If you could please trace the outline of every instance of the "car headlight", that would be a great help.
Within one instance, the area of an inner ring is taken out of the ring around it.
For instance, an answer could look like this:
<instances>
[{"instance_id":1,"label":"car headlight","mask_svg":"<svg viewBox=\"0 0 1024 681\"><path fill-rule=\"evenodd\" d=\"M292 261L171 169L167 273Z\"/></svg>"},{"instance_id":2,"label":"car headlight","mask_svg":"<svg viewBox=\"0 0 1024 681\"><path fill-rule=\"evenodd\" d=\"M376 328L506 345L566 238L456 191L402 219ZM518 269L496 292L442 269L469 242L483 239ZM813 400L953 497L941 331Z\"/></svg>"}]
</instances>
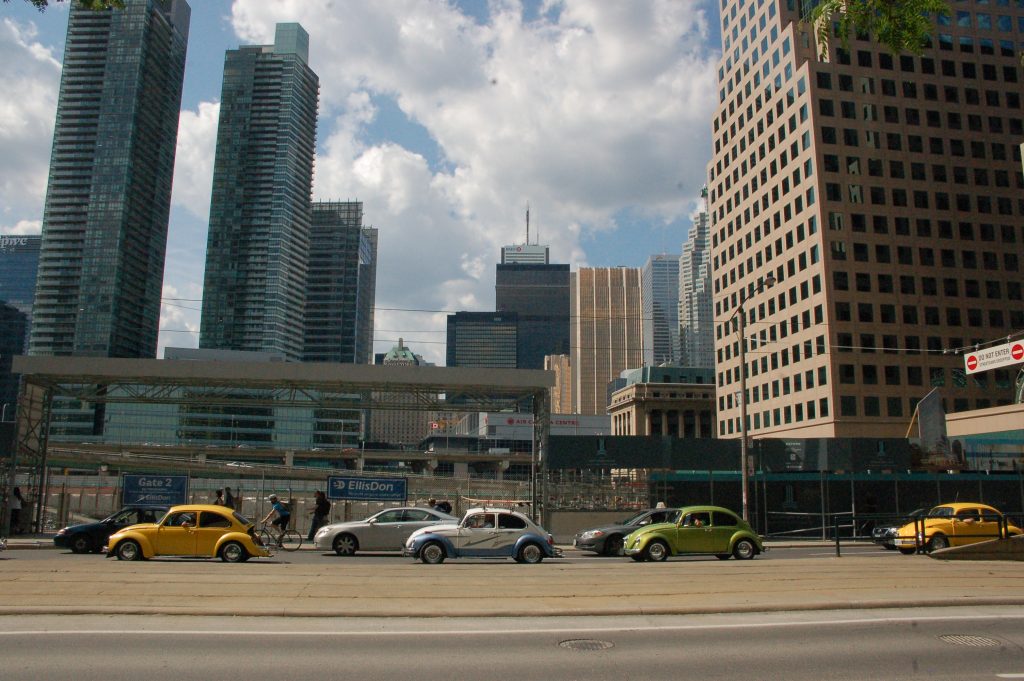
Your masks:
<instances>
[{"instance_id":1,"label":"car headlight","mask_svg":"<svg viewBox=\"0 0 1024 681\"><path fill-rule=\"evenodd\" d=\"M63 528L58 531L56 536L63 536L67 534L67 528Z\"/></svg>"},{"instance_id":2,"label":"car headlight","mask_svg":"<svg viewBox=\"0 0 1024 681\"><path fill-rule=\"evenodd\" d=\"M592 539L600 537L604 535L604 532L597 530L592 530L590 531L583 532L580 536L581 539Z\"/></svg>"},{"instance_id":3,"label":"car headlight","mask_svg":"<svg viewBox=\"0 0 1024 681\"><path fill-rule=\"evenodd\" d=\"M325 527L318 530L315 535L314 541L318 540L330 532L330 528Z\"/></svg>"}]
</instances>

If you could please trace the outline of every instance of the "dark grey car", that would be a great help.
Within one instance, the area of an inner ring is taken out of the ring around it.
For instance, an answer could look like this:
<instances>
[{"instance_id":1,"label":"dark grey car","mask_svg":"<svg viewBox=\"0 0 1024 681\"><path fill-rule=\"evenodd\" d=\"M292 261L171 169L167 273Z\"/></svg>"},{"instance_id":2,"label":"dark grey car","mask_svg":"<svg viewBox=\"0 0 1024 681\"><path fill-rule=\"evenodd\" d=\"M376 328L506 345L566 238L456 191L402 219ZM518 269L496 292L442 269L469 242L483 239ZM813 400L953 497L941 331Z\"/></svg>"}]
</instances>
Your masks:
<instances>
[{"instance_id":1,"label":"dark grey car","mask_svg":"<svg viewBox=\"0 0 1024 681\"><path fill-rule=\"evenodd\" d=\"M589 529L583 530L576 534L573 543L576 548L601 554L613 556L622 554L624 537L640 527L655 523L676 522L679 517L679 509L657 508L643 511L618 523L611 524Z\"/></svg>"}]
</instances>

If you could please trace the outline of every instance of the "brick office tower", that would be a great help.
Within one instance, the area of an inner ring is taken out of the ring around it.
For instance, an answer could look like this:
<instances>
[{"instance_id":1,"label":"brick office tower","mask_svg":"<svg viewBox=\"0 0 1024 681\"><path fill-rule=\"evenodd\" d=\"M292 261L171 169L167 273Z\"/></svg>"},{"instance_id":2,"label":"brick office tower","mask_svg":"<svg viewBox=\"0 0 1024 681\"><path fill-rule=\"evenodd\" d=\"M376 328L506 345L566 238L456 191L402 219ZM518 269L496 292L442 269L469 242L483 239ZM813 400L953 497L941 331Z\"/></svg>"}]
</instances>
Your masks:
<instances>
[{"instance_id":1,"label":"brick office tower","mask_svg":"<svg viewBox=\"0 0 1024 681\"><path fill-rule=\"evenodd\" d=\"M190 15L190 7L184 0L129 0L123 9L92 11L71 5L45 205L29 353L35 355L152 358L156 356L171 190Z\"/></svg>"},{"instance_id":2,"label":"brick office tower","mask_svg":"<svg viewBox=\"0 0 1024 681\"><path fill-rule=\"evenodd\" d=\"M904 436L917 402L933 388L939 389L949 412L1003 405L1011 400L1012 378L1006 369L966 377L962 357L946 351L1000 339L1024 326L1020 264L1024 254L1024 205L1018 145L1024 135L1019 47L1013 41L1024 11L1011 4L956 3L949 19L939 20L922 55L891 55L873 41L852 37L846 50L836 40L826 61L818 60L813 32L800 24L799 3L726 0L722 6L723 58L719 66L720 103L713 120L714 152L709 174L713 266L718 434L729 438L741 432L739 317L746 314L747 422L752 435L797 437Z\"/></svg>"},{"instance_id":3,"label":"brick office tower","mask_svg":"<svg viewBox=\"0 0 1024 681\"><path fill-rule=\"evenodd\" d=\"M200 338L200 348L279 353L291 361L302 360L305 340L305 314L311 222L311 197L319 85L318 77L308 65L309 37L300 24L277 24L274 45L244 47L226 52L212 190Z\"/></svg>"}]
</instances>

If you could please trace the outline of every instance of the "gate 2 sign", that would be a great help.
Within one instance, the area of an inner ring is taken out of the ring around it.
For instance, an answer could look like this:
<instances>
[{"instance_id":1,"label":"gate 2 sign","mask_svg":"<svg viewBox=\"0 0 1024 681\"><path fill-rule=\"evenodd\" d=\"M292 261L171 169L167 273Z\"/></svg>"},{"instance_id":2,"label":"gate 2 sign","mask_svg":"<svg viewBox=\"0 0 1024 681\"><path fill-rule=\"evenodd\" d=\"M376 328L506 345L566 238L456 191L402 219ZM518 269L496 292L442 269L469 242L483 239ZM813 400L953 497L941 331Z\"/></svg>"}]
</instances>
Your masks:
<instances>
[{"instance_id":1,"label":"gate 2 sign","mask_svg":"<svg viewBox=\"0 0 1024 681\"><path fill-rule=\"evenodd\" d=\"M965 366L967 375L1024 362L1024 341L1020 340L965 354Z\"/></svg>"},{"instance_id":2,"label":"gate 2 sign","mask_svg":"<svg viewBox=\"0 0 1024 681\"><path fill-rule=\"evenodd\" d=\"M176 475L145 475L123 474L123 505L144 506L169 506L187 503L188 476Z\"/></svg>"},{"instance_id":3,"label":"gate 2 sign","mask_svg":"<svg viewBox=\"0 0 1024 681\"><path fill-rule=\"evenodd\" d=\"M407 498L407 478L382 478L335 476L329 476L328 481L328 498L333 500L362 501L392 501L405 502Z\"/></svg>"}]
</instances>

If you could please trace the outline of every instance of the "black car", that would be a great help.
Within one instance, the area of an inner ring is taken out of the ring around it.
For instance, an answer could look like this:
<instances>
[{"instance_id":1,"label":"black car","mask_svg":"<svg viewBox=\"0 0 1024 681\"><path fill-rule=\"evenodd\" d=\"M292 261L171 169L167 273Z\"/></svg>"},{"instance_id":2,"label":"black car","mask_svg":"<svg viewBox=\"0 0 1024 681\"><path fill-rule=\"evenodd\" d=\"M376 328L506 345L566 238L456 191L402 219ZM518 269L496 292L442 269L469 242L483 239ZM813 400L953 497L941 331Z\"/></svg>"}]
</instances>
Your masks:
<instances>
[{"instance_id":1,"label":"black car","mask_svg":"<svg viewBox=\"0 0 1024 681\"><path fill-rule=\"evenodd\" d=\"M928 509L923 508L916 509L902 518L891 523L876 525L872 531L872 538L874 543L884 547L887 550L896 550L895 538L900 528L909 523L913 522L916 518L927 514Z\"/></svg>"},{"instance_id":2,"label":"black car","mask_svg":"<svg viewBox=\"0 0 1024 681\"><path fill-rule=\"evenodd\" d=\"M656 508L643 511L627 519L598 527L581 531L575 535L573 545L578 549L611 556L622 555L624 537L639 528L651 524L667 522L676 522L679 517L679 509L671 508Z\"/></svg>"},{"instance_id":3,"label":"black car","mask_svg":"<svg viewBox=\"0 0 1024 681\"><path fill-rule=\"evenodd\" d=\"M110 535L123 528L135 524L157 522L167 511L168 507L138 506L127 506L101 521L73 525L61 529L54 538L54 542L57 547L70 549L74 553L102 552Z\"/></svg>"}]
</instances>

